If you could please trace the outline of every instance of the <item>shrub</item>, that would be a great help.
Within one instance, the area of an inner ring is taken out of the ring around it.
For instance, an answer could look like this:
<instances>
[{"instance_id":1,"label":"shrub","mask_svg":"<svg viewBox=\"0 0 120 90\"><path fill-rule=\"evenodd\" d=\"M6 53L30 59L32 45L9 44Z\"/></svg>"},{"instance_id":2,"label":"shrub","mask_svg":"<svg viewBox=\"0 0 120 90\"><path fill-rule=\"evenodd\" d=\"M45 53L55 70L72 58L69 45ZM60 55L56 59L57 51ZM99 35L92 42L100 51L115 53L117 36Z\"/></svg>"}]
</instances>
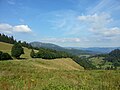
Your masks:
<instances>
[{"instance_id":1,"label":"shrub","mask_svg":"<svg viewBox=\"0 0 120 90\"><path fill-rule=\"evenodd\" d=\"M13 58L7 53L3 53L1 50L0 52L0 60L9 60Z\"/></svg>"},{"instance_id":2,"label":"shrub","mask_svg":"<svg viewBox=\"0 0 120 90\"><path fill-rule=\"evenodd\" d=\"M31 57L34 58L35 58L35 53L33 49L32 50L30 54Z\"/></svg>"}]
</instances>

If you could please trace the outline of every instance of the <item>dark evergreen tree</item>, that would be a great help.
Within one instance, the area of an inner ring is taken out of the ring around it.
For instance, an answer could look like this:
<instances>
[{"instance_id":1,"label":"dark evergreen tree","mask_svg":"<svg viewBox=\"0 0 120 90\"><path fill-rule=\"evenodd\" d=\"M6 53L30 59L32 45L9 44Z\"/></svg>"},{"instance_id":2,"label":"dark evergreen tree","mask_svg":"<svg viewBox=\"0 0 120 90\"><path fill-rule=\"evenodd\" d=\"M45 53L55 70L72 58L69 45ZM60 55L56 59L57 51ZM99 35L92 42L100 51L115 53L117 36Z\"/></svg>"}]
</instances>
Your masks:
<instances>
[{"instance_id":1,"label":"dark evergreen tree","mask_svg":"<svg viewBox=\"0 0 120 90\"><path fill-rule=\"evenodd\" d=\"M11 51L11 55L16 58L20 58L21 55L24 54L24 50L20 44L21 43L15 43L12 48Z\"/></svg>"},{"instance_id":2,"label":"dark evergreen tree","mask_svg":"<svg viewBox=\"0 0 120 90\"><path fill-rule=\"evenodd\" d=\"M17 43L17 41L15 40L13 36L8 36L4 34L0 34L0 42L3 42L13 44ZM24 41L23 42L19 41L18 42L19 43L24 47L28 47L26 48L32 49L33 47L28 43Z\"/></svg>"},{"instance_id":3,"label":"dark evergreen tree","mask_svg":"<svg viewBox=\"0 0 120 90\"><path fill-rule=\"evenodd\" d=\"M0 34L0 42L4 42L8 43L13 44L17 41L15 40L14 40L13 36L10 37L6 35L2 34Z\"/></svg>"},{"instance_id":4,"label":"dark evergreen tree","mask_svg":"<svg viewBox=\"0 0 120 90\"><path fill-rule=\"evenodd\" d=\"M4 52L0 51L0 61L1 59L3 53Z\"/></svg>"},{"instance_id":5,"label":"dark evergreen tree","mask_svg":"<svg viewBox=\"0 0 120 90\"><path fill-rule=\"evenodd\" d=\"M30 55L32 58L35 58L35 53L33 49L32 48Z\"/></svg>"},{"instance_id":6,"label":"dark evergreen tree","mask_svg":"<svg viewBox=\"0 0 120 90\"><path fill-rule=\"evenodd\" d=\"M66 52L53 50L51 49L39 48L39 52L35 53L34 54L35 54L34 57L34 58L38 58L49 59L61 58L65 58L69 57L69 59L71 55L67 53ZM29 56L33 55L33 50L32 52L31 50L31 55Z\"/></svg>"}]
</instances>

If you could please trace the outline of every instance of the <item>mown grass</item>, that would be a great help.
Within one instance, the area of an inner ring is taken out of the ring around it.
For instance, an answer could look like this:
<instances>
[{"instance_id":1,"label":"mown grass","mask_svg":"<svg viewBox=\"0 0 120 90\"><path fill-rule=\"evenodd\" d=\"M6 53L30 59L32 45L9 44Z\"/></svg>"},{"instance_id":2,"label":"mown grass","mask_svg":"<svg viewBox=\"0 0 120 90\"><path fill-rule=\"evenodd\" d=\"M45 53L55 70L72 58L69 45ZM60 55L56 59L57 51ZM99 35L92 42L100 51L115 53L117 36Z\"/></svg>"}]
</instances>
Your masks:
<instances>
[{"instance_id":1,"label":"mown grass","mask_svg":"<svg viewBox=\"0 0 120 90\"><path fill-rule=\"evenodd\" d=\"M0 90L119 90L120 88L120 80L119 75L120 77L120 72L119 70L113 71L114 70L109 71L105 70L81 70L77 68L78 69L71 69L67 70L63 68L61 69L59 69L59 65L49 65L49 64L48 60L47 62L43 60L23 60L25 61L19 60L15 60L11 61L1 61L0 64ZM45 68L40 66L40 65L45 66L47 65L47 63L49 68ZM38 64L39 66L35 65ZM50 64L52 64L51 62Z\"/></svg>"}]
</instances>

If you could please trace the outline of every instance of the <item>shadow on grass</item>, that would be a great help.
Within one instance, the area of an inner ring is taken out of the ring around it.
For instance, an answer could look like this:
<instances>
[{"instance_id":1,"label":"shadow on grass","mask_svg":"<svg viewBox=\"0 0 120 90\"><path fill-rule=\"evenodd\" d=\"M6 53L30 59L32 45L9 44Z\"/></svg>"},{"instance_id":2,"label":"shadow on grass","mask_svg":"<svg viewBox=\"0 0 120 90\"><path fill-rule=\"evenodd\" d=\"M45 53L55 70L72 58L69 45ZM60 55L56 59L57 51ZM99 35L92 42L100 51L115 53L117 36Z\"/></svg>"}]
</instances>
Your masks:
<instances>
[{"instance_id":1,"label":"shadow on grass","mask_svg":"<svg viewBox=\"0 0 120 90\"><path fill-rule=\"evenodd\" d=\"M28 58L17 58L15 59L22 60L28 60Z\"/></svg>"}]
</instances>

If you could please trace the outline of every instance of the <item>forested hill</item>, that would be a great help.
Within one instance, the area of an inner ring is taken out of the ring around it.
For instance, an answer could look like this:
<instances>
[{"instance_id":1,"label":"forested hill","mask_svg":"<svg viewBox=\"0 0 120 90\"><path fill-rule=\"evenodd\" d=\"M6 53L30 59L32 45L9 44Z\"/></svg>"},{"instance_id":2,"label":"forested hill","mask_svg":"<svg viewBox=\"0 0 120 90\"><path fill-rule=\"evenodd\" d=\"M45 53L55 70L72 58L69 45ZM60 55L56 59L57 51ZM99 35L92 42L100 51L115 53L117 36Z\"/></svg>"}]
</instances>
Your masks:
<instances>
[{"instance_id":1,"label":"forested hill","mask_svg":"<svg viewBox=\"0 0 120 90\"><path fill-rule=\"evenodd\" d=\"M38 42L31 42L30 45L34 46L32 47L42 48L40 47L45 48L57 50L64 50L64 48L60 46L50 43L46 43Z\"/></svg>"}]
</instances>

